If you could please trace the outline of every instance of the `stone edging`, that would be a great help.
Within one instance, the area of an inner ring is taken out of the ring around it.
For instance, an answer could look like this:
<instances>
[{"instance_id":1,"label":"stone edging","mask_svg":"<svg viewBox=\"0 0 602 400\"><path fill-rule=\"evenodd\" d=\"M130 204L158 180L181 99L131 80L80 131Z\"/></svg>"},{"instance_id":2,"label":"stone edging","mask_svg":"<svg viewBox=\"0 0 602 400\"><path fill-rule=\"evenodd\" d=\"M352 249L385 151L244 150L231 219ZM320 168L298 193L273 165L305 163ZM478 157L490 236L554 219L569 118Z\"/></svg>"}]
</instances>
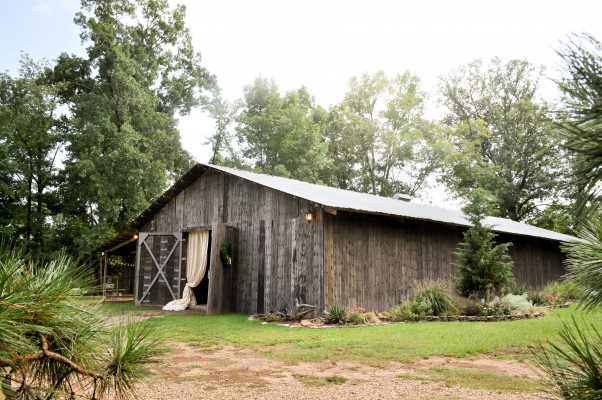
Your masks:
<instances>
[{"instance_id":1,"label":"stone edging","mask_svg":"<svg viewBox=\"0 0 602 400\"><path fill-rule=\"evenodd\" d=\"M435 322L460 321L476 322L491 321L516 320L542 317L544 313L540 311L535 313L515 314L509 315L487 316L428 316L424 318L426 319L420 321Z\"/></svg>"}]
</instances>

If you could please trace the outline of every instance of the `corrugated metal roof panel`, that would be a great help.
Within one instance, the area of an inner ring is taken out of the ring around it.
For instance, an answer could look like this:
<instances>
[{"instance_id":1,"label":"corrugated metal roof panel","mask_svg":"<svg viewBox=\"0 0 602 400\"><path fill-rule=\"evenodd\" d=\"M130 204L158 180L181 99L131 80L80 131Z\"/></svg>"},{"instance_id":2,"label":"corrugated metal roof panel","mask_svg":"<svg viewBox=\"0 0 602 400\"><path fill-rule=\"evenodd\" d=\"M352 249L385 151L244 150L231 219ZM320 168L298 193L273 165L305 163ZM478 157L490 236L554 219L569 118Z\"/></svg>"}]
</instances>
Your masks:
<instances>
[{"instance_id":1,"label":"corrugated metal roof panel","mask_svg":"<svg viewBox=\"0 0 602 400\"><path fill-rule=\"evenodd\" d=\"M221 166L206 165L210 168L228 173L271 188L280 191L299 197L324 206L345 210L379 214L392 215L421 220L464 226L470 225L462 212L438 207L392 199L369 194L355 192L279 177L243 171ZM558 241L572 241L577 239L571 236L503 218L487 217L484 222L497 232L536 237Z\"/></svg>"}]
</instances>

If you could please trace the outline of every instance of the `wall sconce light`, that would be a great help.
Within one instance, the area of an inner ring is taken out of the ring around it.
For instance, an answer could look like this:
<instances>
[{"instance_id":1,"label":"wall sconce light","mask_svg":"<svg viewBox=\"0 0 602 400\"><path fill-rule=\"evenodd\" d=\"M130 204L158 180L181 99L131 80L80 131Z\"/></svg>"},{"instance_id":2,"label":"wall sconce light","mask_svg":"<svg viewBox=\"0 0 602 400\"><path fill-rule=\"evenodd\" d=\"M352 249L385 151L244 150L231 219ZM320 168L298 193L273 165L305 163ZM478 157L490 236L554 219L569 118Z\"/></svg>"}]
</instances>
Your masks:
<instances>
[{"instance_id":1,"label":"wall sconce light","mask_svg":"<svg viewBox=\"0 0 602 400\"><path fill-rule=\"evenodd\" d=\"M315 216L315 211L311 204L305 213L305 218L310 224L312 220L313 220Z\"/></svg>"}]
</instances>

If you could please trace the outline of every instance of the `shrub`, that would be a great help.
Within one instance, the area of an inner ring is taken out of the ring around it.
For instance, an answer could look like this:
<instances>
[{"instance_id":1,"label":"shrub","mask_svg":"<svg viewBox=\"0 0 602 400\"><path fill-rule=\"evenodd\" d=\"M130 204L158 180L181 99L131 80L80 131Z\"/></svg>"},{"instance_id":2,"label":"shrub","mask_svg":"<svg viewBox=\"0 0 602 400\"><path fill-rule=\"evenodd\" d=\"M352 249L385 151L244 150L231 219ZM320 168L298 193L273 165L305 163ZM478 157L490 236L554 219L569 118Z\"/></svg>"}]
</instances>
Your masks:
<instances>
[{"instance_id":1,"label":"shrub","mask_svg":"<svg viewBox=\"0 0 602 400\"><path fill-rule=\"evenodd\" d=\"M456 313L455 303L453 290L450 284L442 281L429 281L427 282L420 282L414 285L410 299L415 304L413 307L414 313L418 314L433 315L437 316Z\"/></svg>"},{"instance_id":2,"label":"shrub","mask_svg":"<svg viewBox=\"0 0 602 400\"><path fill-rule=\"evenodd\" d=\"M515 283L511 285L506 289L508 290L507 294L518 295L522 295L529 292L530 291L528 286L524 283Z\"/></svg>"},{"instance_id":3,"label":"shrub","mask_svg":"<svg viewBox=\"0 0 602 400\"><path fill-rule=\"evenodd\" d=\"M268 313L264 315L263 314L262 318L264 321L271 322L278 321L280 320L280 316L276 314L270 313Z\"/></svg>"},{"instance_id":4,"label":"shrub","mask_svg":"<svg viewBox=\"0 0 602 400\"><path fill-rule=\"evenodd\" d=\"M478 303L471 299L468 302L468 303L463 311L463 314L467 316L478 316L482 315L483 311L483 307L481 303Z\"/></svg>"},{"instance_id":5,"label":"shrub","mask_svg":"<svg viewBox=\"0 0 602 400\"><path fill-rule=\"evenodd\" d=\"M535 291L528 293L528 300L532 302L534 306L541 305L545 305L547 302L543 292L539 291Z\"/></svg>"},{"instance_id":6,"label":"shrub","mask_svg":"<svg viewBox=\"0 0 602 400\"><path fill-rule=\"evenodd\" d=\"M346 322L347 307L337 305L327 306L323 314L327 323L338 324L342 324Z\"/></svg>"},{"instance_id":7,"label":"shrub","mask_svg":"<svg viewBox=\"0 0 602 400\"><path fill-rule=\"evenodd\" d=\"M570 298L569 293L559 294L561 293L546 293L544 296L545 299L547 304L556 305L561 305L567 302Z\"/></svg>"},{"instance_id":8,"label":"shrub","mask_svg":"<svg viewBox=\"0 0 602 400\"><path fill-rule=\"evenodd\" d=\"M489 298L503 287L514 281L512 270L513 263L508 254L508 248L512 243L496 244L495 240L496 236L488 226L481 223L486 216L493 211L489 205L488 193L480 189L474 189L470 194L470 203L462 210L467 216L471 226L463 235L463 240L455 253L458 257L459 263L454 265L458 268L457 288L463 296L475 296L479 298Z\"/></svg>"},{"instance_id":9,"label":"shrub","mask_svg":"<svg viewBox=\"0 0 602 400\"><path fill-rule=\"evenodd\" d=\"M346 321L353 324L363 324L365 321L364 317L365 313L365 309L364 308L355 306L356 307L348 308L346 310Z\"/></svg>"},{"instance_id":10,"label":"shrub","mask_svg":"<svg viewBox=\"0 0 602 400\"><path fill-rule=\"evenodd\" d=\"M557 281L548 282L541 291L544 295L547 294L558 294L563 295L568 294L569 299L579 300L583 300L587 298L587 294L585 290L574 282L569 280L562 280Z\"/></svg>"},{"instance_id":11,"label":"shrub","mask_svg":"<svg viewBox=\"0 0 602 400\"><path fill-rule=\"evenodd\" d=\"M502 298L496 297L491 301L484 304L482 311L482 315L492 316L507 315L512 314L510 304Z\"/></svg>"},{"instance_id":12,"label":"shrub","mask_svg":"<svg viewBox=\"0 0 602 400\"><path fill-rule=\"evenodd\" d=\"M505 302L511 310L518 310L529 309L533 307L533 303L527 299L529 294L525 293L521 295L509 294L503 297L501 301Z\"/></svg>"},{"instance_id":13,"label":"shrub","mask_svg":"<svg viewBox=\"0 0 602 400\"><path fill-rule=\"evenodd\" d=\"M602 363L602 335L593 325L587 328L578 325L573 318L573 327L565 322L559 334L561 344L554 341L548 341L535 346L532 350L537 365L549 378L555 392L565 399L602 399L602 371L600 367ZM590 336L585 335L588 328Z\"/></svg>"}]
</instances>

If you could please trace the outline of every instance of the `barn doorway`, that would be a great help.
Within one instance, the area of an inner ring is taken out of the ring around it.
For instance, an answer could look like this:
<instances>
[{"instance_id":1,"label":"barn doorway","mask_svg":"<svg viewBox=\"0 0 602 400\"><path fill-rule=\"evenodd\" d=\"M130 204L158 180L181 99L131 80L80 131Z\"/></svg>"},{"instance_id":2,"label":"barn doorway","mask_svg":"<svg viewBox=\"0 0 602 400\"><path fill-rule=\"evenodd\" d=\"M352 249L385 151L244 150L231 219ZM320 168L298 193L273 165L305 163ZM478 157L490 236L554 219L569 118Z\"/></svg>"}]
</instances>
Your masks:
<instances>
[{"instance_id":1,"label":"barn doorway","mask_svg":"<svg viewBox=\"0 0 602 400\"><path fill-rule=\"evenodd\" d=\"M196 299L196 305L207 305L208 300L209 284L209 279L210 273L211 263L208 261L204 276L200 282L197 286L193 288L193 292ZM209 230L209 237L207 249L206 259L210 260L211 250L211 243L212 239L211 230Z\"/></svg>"}]
</instances>

